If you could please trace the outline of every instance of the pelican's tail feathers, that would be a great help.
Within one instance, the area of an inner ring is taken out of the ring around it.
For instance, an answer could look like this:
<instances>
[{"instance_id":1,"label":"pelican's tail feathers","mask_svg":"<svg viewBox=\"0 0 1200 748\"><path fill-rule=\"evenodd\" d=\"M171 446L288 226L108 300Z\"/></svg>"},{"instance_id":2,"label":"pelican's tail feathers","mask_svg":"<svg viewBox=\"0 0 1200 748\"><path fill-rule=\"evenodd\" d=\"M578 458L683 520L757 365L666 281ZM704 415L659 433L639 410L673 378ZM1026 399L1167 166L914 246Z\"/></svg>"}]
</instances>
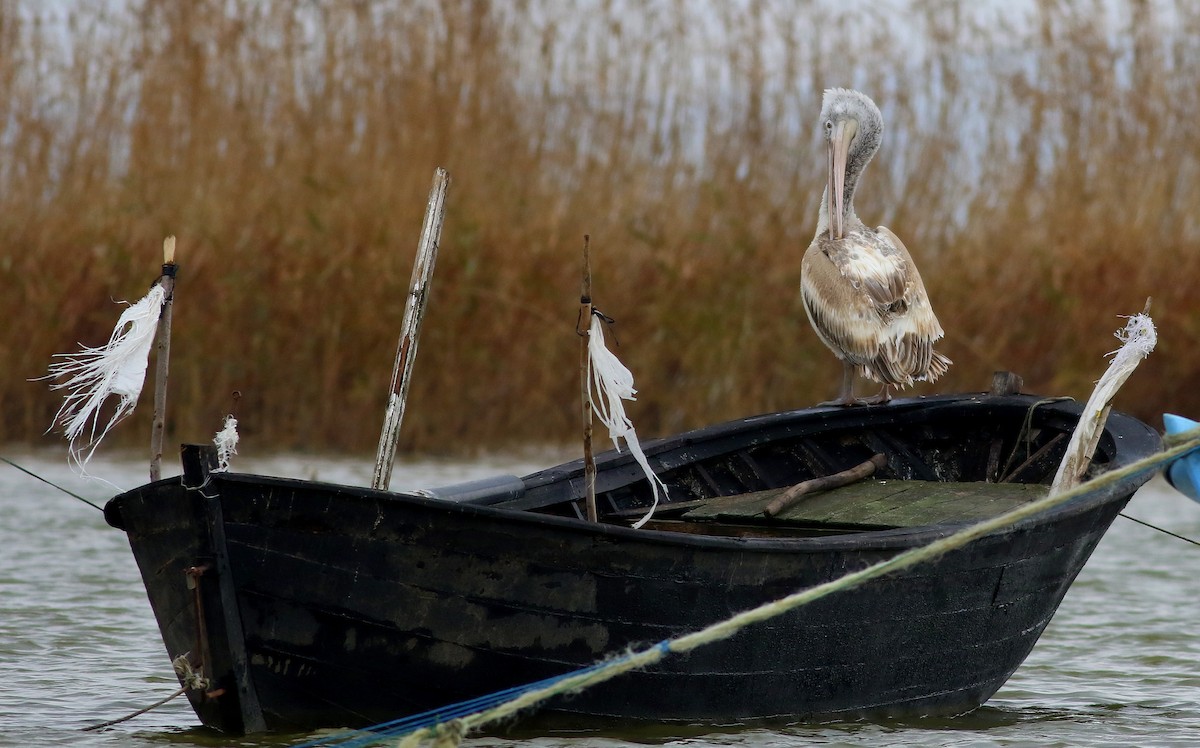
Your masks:
<instances>
[{"instance_id":1,"label":"pelican's tail feathers","mask_svg":"<svg viewBox=\"0 0 1200 748\"><path fill-rule=\"evenodd\" d=\"M952 362L948 357L933 350L931 341L920 341L921 345L911 345L892 348L883 348L870 362L859 364L858 373L864 377L886 385L902 388L910 387L917 381L933 382L945 373Z\"/></svg>"},{"instance_id":2,"label":"pelican's tail feathers","mask_svg":"<svg viewBox=\"0 0 1200 748\"><path fill-rule=\"evenodd\" d=\"M922 381L933 382L946 373L949 367L954 362L946 356L933 350L929 365L924 375L914 378L918 381Z\"/></svg>"}]
</instances>

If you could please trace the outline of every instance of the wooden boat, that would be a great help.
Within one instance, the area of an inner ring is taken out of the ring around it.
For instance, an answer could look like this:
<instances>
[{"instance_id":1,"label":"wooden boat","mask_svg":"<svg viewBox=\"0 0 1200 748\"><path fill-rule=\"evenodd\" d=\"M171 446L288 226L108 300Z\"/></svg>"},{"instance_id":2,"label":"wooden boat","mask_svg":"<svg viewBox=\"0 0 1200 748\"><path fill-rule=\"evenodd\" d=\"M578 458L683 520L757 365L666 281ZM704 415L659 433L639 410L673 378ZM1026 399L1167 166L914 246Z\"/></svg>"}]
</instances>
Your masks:
<instances>
[{"instance_id":1,"label":"wooden boat","mask_svg":"<svg viewBox=\"0 0 1200 748\"><path fill-rule=\"evenodd\" d=\"M399 493L309 481L208 471L205 451L184 449L184 476L157 481L115 497L105 507L107 522L127 532L170 657L188 656L209 680L207 689L187 692L202 723L229 733L372 724L563 673L638 644L658 642L885 559L1044 494L1079 414L1079 404L1018 395L980 394L897 400L883 407L797 410L747 418L645 443L649 462L670 488L669 499L642 530L628 527L651 504L650 486L627 452L597 455L600 523L582 519L582 463L421 492ZM525 724L597 725L635 721L722 724L967 712L989 698L1025 659L1103 533L1148 474L1114 483L925 564L814 603L647 670L627 674L528 715ZM1098 447L1091 474L1126 464L1160 448L1158 433L1133 418L1113 412ZM814 495L771 519L761 509L787 486L861 463L876 454L886 455L887 466L868 481Z\"/></svg>"}]
</instances>

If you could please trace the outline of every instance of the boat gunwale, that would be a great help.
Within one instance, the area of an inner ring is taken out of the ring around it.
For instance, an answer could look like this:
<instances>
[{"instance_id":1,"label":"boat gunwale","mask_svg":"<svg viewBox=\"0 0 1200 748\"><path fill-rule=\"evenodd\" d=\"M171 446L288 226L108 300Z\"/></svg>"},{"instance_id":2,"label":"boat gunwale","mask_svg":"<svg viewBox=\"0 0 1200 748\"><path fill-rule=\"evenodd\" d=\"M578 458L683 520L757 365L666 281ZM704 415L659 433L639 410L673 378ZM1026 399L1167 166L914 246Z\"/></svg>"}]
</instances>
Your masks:
<instances>
[{"instance_id":1,"label":"boat gunwale","mask_svg":"<svg viewBox=\"0 0 1200 748\"><path fill-rule=\"evenodd\" d=\"M392 492L340 484L251 474L227 473L213 479L233 483L276 486L282 489L295 488L319 492L327 490L364 499L416 505L428 510L499 519L518 524L552 527L559 530L618 538L658 545L685 546L753 552L809 552L887 550L902 550L923 545L951 535L977 523L968 521L882 530L865 530L825 536L807 536L791 538L703 535L665 530L641 529L588 521L584 519L496 507L457 503L408 492ZM1135 477L1074 499L1034 516L984 534L984 538L1005 534L1086 512L1100 505L1125 498L1141 485L1129 486Z\"/></svg>"},{"instance_id":2,"label":"boat gunwale","mask_svg":"<svg viewBox=\"0 0 1200 748\"><path fill-rule=\"evenodd\" d=\"M665 530L639 529L520 509L456 502L411 491L390 491L319 481L241 473L213 473L209 479L222 482L262 485L320 493L326 492L373 500L414 504L428 510L493 518L521 524L552 527L557 529L659 545L684 546L752 552L804 552L898 550L919 546L948 536L979 522L967 521L791 538L706 535ZM802 416L831 411L851 412L838 408L797 410L747 417L647 442L647 455L735 436L738 432L761 427L764 421L784 425ZM992 532L983 537L1000 535L1080 514L1106 503L1126 498L1150 478L1139 473ZM986 393L902 399L887 408L896 415L918 406L966 406L1007 401L1020 397L1037 403L1035 396L990 396ZM1106 430L1115 439L1133 438L1158 439L1157 433L1143 422L1118 411L1111 412ZM556 480L569 480L572 461L524 477L558 474ZM604 461L607 468L632 458L626 451ZM1119 449L1109 468L1118 468L1133 460L1122 458ZM842 424L830 424L828 428L842 428Z\"/></svg>"}]
</instances>

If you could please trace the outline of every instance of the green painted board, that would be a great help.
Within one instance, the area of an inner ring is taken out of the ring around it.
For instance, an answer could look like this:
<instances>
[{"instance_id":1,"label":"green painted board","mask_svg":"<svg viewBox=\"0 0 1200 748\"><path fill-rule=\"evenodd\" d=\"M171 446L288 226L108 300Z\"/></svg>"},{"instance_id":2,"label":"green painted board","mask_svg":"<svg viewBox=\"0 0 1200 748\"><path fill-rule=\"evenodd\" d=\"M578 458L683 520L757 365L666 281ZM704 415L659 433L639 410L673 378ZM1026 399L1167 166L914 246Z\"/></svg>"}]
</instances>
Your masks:
<instances>
[{"instance_id":1,"label":"green painted board","mask_svg":"<svg viewBox=\"0 0 1200 748\"><path fill-rule=\"evenodd\" d=\"M980 520L1000 514L1045 496L1047 486L1009 483L965 483L898 480L869 480L831 490L808 494L775 518L766 518L762 510L775 498L788 489L776 489L713 499L683 515L684 520L761 521L784 524L832 524L841 526L888 527L906 527Z\"/></svg>"}]
</instances>

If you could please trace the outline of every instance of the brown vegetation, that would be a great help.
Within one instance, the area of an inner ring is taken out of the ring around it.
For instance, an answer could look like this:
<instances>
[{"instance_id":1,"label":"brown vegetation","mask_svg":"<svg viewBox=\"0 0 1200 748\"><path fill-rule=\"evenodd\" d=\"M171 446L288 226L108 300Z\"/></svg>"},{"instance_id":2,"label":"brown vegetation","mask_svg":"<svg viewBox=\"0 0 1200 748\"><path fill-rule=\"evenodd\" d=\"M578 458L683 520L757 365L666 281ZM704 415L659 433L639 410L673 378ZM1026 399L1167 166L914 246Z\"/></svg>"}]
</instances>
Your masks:
<instances>
[{"instance_id":1,"label":"brown vegetation","mask_svg":"<svg viewBox=\"0 0 1200 748\"><path fill-rule=\"evenodd\" d=\"M902 8L837 10L834 3L684 3L423 0L411 3L169 0L87 5L55 20L40 3L0 0L0 356L0 441L36 439L49 423L59 399L38 381L53 353L105 341L119 312L107 298L137 299L156 275L162 236L178 235L181 270L176 304L168 437L201 440L217 430L236 389L245 447L369 451L377 438L412 258L433 169L445 165L452 177L445 230L404 431L407 448L447 451L573 440L578 418L575 319L582 236L591 234L596 304L618 320L619 354L635 373L641 396L630 412L644 437L764 410L802 406L833 395L840 369L809 328L798 299L799 260L813 233L825 166L815 126L822 88L849 84L873 95L888 122L883 150L866 175L857 206L865 220L891 226L915 255L948 336L942 349L956 362L947 378L918 392L981 390L1000 367L1019 371L1032 391L1085 397L1117 342L1109 336L1152 295L1160 347L1125 387L1117 406L1153 420L1162 409L1200 415L1200 321L1193 283L1200 275L1200 12L1189 3L1075 2L1016 14L917 0ZM147 394L123 436L136 442L149 432Z\"/></svg>"}]
</instances>

